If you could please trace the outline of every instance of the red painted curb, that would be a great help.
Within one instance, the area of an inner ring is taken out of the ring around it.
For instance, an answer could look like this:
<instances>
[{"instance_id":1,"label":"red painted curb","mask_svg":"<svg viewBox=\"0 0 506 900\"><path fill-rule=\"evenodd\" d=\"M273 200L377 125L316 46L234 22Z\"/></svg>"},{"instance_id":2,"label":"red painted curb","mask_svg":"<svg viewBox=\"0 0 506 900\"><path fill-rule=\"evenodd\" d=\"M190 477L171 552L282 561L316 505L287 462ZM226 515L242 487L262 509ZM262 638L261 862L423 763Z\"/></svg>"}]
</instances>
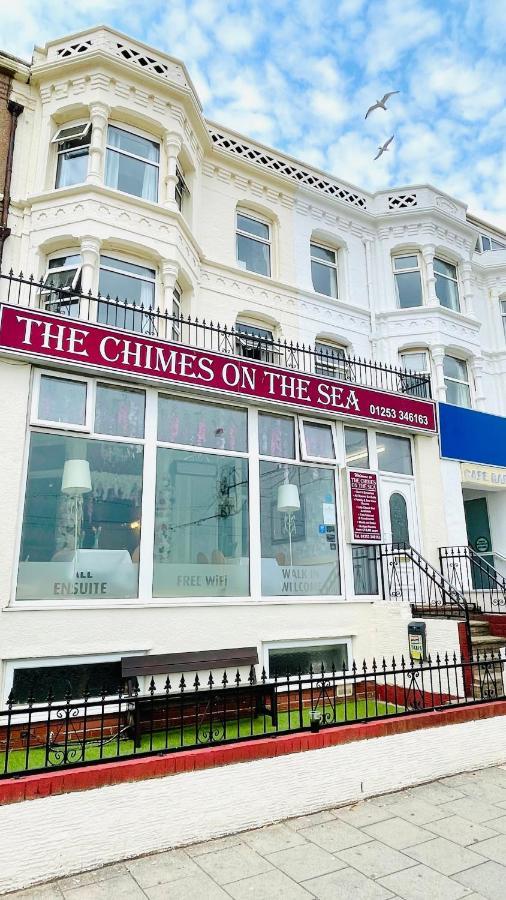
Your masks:
<instances>
[{"instance_id":1,"label":"red painted curb","mask_svg":"<svg viewBox=\"0 0 506 900\"><path fill-rule=\"evenodd\" d=\"M119 783L162 777L220 766L308 751L356 741L404 733L426 728L440 727L474 720L506 715L506 700L472 706L441 710L370 722L362 722L325 729L318 733L305 732L240 742L224 746L208 747L133 759L121 760L84 767L9 778L0 781L0 805L65 793L86 790Z\"/></svg>"}]
</instances>

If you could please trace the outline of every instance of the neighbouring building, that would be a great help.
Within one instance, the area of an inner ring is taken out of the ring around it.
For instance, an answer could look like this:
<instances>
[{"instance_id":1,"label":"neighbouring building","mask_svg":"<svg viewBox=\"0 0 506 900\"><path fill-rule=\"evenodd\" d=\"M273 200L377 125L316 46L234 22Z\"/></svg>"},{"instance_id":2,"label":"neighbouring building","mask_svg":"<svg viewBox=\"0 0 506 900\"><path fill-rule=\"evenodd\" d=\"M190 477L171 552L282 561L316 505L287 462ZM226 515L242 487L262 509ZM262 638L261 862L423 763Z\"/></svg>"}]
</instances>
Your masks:
<instances>
[{"instance_id":1,"label":"neighbouring building","mask_svg":"<svg viewBox=\"0 0 506 900\"><path fill-rule=\"evenodd\" d=\"M468 215L464 204L429 185L411 185L371 194L205 119L185 64L106 27L72 34L35 50L31 65L14 60L0 88L2 134L15 134L5 109L17 121L0 283L0 424L2 432L0 578L1 704L11 693L26 698L29 679L78 692L84 683L118 682L122 657L253 646L267 674L322 664L328 669L375 657L409 655L407 628L413 614L429 614L431 597L438 596L440 617L426 616L428 653L462 650L458 616L451 617L440 570L440 548L472 545L488 564L506 572L506 235ZM0 142L0 174L5 184L9 150ZM437 402L441 404L441 461Z\"/></svg>"}]
</instances>

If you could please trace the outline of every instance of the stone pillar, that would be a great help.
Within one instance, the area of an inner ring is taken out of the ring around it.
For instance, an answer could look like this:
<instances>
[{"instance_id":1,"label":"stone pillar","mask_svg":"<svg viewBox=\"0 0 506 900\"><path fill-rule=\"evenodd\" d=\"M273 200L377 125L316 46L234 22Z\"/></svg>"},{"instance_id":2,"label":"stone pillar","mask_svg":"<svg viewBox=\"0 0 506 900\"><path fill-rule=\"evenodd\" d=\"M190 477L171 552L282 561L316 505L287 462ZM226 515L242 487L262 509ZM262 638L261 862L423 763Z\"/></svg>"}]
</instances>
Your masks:
<instances>
[{"instance_id":1,"label":"stone pillar","mask_svg":"<svg viewBox=\"0 0 506 900\"><path fill-rule=\"evenodd\" d=\"M433 393L434 399L440 402L446 402L446 388L444 378L444 369L443 365L445 353L445 348L439 345L431 348L431 352L434 365L435 380Z\"/></svg>"},{"instance_id":2,"label":"stone pillar","mask_svg":"<svg viewBox=\"0 0 506 900\"><path fill-rule=\"evenodd\" d=\"M90 146L87 179L87 184L103 184L104 180L104 166L107 126L110 109L105 103L94 103L90 105L90 116L92 127L91 141Z\"/></svg>"},{"instance_id":3,"label":"stone pillar","mask_svg":"<svg viewBox=\"0 0 506 900\"><path fill-rule=\"evenodd\" d=\"M468 362L468 369L471 368L474 382L474 404L475 408L482 411L486 409L486 398L483 379L483 358L479 356Z\"/></svg>"},{"instance_id":4,"label":"stone pillar","mask_svg":"<svg viewBox=\"0 0 506 900\"><path fill-rule=\"evenodd\" d=\"M435 247L432 245L424 245L422 248L422 254L425 266L427 289L427 304L430 306L436 306L440 304L436 294L435 285L434 261Z\"/></svg>"},{"instance_id":5,"label":"stone pillar","mask_svg":"<svg viewBox=\"0 0 506 900\"><path fill-rule=\"evenodd\" d=\"M473 298L472 275L472 266L470 261L466 261L462 263L461 270L462 274L463 296L460 298L461 302L461 312L468 315L473 315Z\"/></svg>"},{"instance_id":6,"label":"stone pillar","mask_svg":"<svg viewBox=\"0 0 506 900\"><path fill-rule=\"evenodd\" d=\"M176 197L175 191L177 180L177 161L182 145L182 138L177 132L169 131L164 134L164 144L166 155L167 172L165 178L165 194L162 200L162 205L167 208L177 210Z\"/></svg>"},{"instance_id":7,"label":"stone pillar","mask_svg":"<svg viewBox=\"0 0 506 900\"><path fill-rule=\"evenodd\" d=\"M178 266L172 261L164 260L161 268L162 274L163 294L161 308L161 312L169 316L173 316L173 298L178 272ZM164 337L168 339L181 340L181 328L178 323L168 319L166 325Z\"/></svg>"},{"instance_id":8,"label":"stone pillar","mask_svg":"<svg viewBox=\"0 0 506 900\"><path fill-rule=\"evenodd\" d=\"M95 297L98 291L98 278L101 242L95 236L86 236L81 239L80 245L81 263L82 267L81 274L81 292L84 295L81 302L81 317L85 319L95 320L96 316L95 301L90 299L89 295Z\"/></svg>"}]
</instances>

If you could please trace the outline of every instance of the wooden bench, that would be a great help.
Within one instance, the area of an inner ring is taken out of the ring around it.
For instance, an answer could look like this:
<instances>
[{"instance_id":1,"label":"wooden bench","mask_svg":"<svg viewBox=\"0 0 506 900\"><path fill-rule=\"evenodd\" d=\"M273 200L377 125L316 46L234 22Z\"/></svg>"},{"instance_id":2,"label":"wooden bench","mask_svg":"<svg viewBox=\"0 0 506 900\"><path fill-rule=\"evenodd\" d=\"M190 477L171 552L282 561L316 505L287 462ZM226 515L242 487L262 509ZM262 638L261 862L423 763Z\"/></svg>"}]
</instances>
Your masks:
<instances>
[{"instance_id":1,"label":"wooden bench","mask_svg":"<svg viewBox=\"0 0 506 900\"><path fill-rule=\"evenodd\" d=\"M128 694L132 698L131 723L136 747L142 743L142 734L169 727L195 727L197 736L203 725L214 723L214 740L220 724L229 719L236 719L264 714L271 718L273 726L277 727L277 700L274 684L256 682L255 667L258 663L257 647L211 650L123 657L121 661L122 677L126 682ZM226 671L228 680L227 687L222 684L220 674L216 674L215 686L209 687L206 679L195 689L193 680L189 681L184 691L180 692L178 683L164 695L161 690L151 696L138 694L138 679L144 677L169 676L173 673L190 674L201 672L209 673L213 670ZM247 681L235 684L235 676L240 667L249 667L249 676ZM203 728L203 743L210 743L209 728Z\"/></svg>"}]
</instances>

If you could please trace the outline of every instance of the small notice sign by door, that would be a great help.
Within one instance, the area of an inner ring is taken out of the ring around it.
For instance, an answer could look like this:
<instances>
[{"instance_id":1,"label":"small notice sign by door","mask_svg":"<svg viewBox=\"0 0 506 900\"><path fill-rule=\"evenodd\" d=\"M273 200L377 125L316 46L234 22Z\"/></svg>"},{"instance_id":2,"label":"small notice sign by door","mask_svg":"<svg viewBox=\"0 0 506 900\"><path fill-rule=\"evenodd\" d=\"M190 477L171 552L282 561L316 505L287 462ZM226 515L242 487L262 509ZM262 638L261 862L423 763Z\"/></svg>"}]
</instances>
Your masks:
<instances>
[{"instance_id":1,"label":"small notice sign by door","mask_svg":"<svg viewBox=\"0 0 506 900\"><path fill-rule=\"evenodd\" d=\"M376 473L362 470L348 470L348 477L350 508L351 542L380 543L382 539L378 487L378 477Z\"/></svg>"}]
</instances>

